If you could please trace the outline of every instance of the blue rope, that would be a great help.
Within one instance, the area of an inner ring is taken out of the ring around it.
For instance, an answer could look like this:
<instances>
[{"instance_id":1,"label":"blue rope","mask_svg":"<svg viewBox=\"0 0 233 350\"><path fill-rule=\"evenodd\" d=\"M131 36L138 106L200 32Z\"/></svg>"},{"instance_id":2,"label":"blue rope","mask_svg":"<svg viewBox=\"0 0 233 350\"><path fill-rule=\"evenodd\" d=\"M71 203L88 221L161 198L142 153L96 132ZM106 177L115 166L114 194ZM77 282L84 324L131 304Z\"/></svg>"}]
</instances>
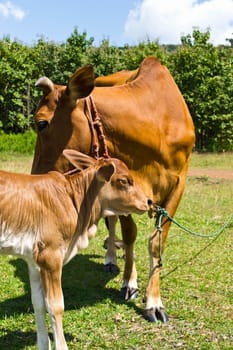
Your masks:
<instances>
[{"instance_id":1,"label":"blue rope","mask_svg":"<svg viewBox=\"0 0 233 350\"><path fill-rule=\"evenodd\" d=\"M175 224L184 231L194 236L202 238L214 238L221 234L230 224L233 220L233 214L231 214L227 220L221 228L215 232L208 234L203 234L193 231L185 226L180 224L179 222L169 215L169 214L165 208L162 208L158 206L156 206L155 211L158 216L158 227L159 225L161 230L162 217L163 218L164 217L168 218L171 222Z\"/></svg>"},{"instance_id":2,"label":"blue rope","mask_svg":"<svg viewBox=\"0 0 233 350\"><path fill-rule=\"evenodd\" d=\"M159 267L162 267L162 221L163 217L165 217L184 231L196 237L205 238L215 238L221 234L230 224L233 220L233 214L231 214L227 220L221 228L215 232L208 234L202 234L198 232L193 231L185 226L180 224L177 220L170 216L166 209L156 205L155 210L155 214L157 217L157 229L159 233Z\"/></svg>"}]
</instances>

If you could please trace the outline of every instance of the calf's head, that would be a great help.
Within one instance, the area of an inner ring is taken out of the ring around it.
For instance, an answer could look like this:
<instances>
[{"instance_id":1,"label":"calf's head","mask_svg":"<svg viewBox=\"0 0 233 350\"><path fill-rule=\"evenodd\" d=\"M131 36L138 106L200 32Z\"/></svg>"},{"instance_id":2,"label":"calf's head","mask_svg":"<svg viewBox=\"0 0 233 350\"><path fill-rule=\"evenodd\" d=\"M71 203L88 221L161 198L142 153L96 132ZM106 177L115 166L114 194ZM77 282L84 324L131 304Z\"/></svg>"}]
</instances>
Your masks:
<instances>
[{"instance_id":1,"label":"calf's head","mask_svg":"<svg viewBox=\"0 0 233 350\"><path fill-rule=\"evenodd\" d=\"M126 165L118 159L113 158L109 159L101 159L97 160L82 153L72 150L66 150L63 151L63 155L71 162L76 169L82 170L91 166L94 166L96 171L95 175L98 181L101 185L98 195L99 202L101 203L102 213L103 217L114 215L128 215L132 213L142 214L148 210L152 204L151 200L147 198L139 186L135 182L131 175Z\"/></svg>"}]
</instances>

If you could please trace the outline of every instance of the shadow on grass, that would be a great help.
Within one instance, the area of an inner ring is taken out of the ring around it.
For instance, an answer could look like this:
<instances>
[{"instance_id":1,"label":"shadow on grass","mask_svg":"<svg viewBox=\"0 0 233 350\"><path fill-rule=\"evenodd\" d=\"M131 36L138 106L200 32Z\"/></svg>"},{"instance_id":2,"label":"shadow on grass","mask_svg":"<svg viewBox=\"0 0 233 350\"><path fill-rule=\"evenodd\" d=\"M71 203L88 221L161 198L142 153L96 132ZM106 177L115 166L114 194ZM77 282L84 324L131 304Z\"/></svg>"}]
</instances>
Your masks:
<instances>
[{"instance_id":1,"label":"shadow on grass","mask_svg":"<svg viewBox=\"0 0 233 350\"><path fill-rule=\"evenodd\" d=\"M16 350L25 349L25 346L32 346L36 344L36 333L32 332L24 332L20 330L16 330L12 331L8 329L0 327L1 332L5 333L4 335L0 337L0 348L3 350L9 349L10 350Z\"/></svg>"},{"instance_id":2,"label":"shadow on grass","mask_svg":"<svg viewBox=\"0 0 233 350\"><path fill-rule=\"evenodd\" d=\"M136 313L141 315L142 310L133 303L128 303L121 299L120 294L121 285L119 285L119 289L109 288L105 287L107 283L117 275L106 273L103 268L103 264L98 263L92 260L101 256L95 255L87 255L78 254L73 260L63 267L62 283L65 305L65 311L72 310L78 310L86 306L94 305L97 303L108 299L118 304L125 304L129 307L134 309ZM15 274L24 284L25 294L18 298L8 299L0 303L0 320L19 314L28 313L33 313L33 308L31 302L31 295L27 264L21 259L17 259L9 262L15 267ZM6 334L0 337L0 349L21 349L20 343L30 345L36 344L36 335L34 331L30 332L24 332L19 330L11 331L13 330L2 329L0 325L0 330ZM72 339L71 334L65 334L67 340ZM18 345L16 347L12 347L13 345L12 341ZM10 343L11 347L6 344Z\"/></svg>"},{"instance_id":3,"label":"shadow on grass","mask_svg":"<svg viewBox=\"0 0 233 350\"><path fill-rule=\"evenodd\" d=\"M16 350L25 349L26 345L27 347L31 346L36 347L36 332L30 331L25 332L20 330L16 330L12 331L8 329L0 327L0 331L4 333L5 333L5 335L0 337L0 349L3 350ZM66 341L71 341L73 340L73 336L69 334L65 333ZM53 343L53 338L51 333L50 332L49 336Z\"/></svg>"}]
</instances>

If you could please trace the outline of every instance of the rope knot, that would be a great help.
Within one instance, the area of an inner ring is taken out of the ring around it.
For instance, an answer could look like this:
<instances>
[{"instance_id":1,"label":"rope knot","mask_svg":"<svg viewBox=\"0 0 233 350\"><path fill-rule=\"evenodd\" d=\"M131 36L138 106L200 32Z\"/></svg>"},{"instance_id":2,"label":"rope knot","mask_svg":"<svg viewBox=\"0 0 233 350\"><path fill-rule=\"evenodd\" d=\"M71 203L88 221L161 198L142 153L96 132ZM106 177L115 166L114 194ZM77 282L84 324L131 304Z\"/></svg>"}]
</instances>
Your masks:
<instances>
[{"instance_id":1,"label":"rope knot","mask_svg":"<svg viewBox=\"0 0 233 350\"><path fill-rule=\"evenodd\" d=\"M156 204L154 211L155 209L155 215L158 216L164 216L168 218L169 218L169 215L166 209L161 207L157 205Z\"/></svg>"}]
</instances>

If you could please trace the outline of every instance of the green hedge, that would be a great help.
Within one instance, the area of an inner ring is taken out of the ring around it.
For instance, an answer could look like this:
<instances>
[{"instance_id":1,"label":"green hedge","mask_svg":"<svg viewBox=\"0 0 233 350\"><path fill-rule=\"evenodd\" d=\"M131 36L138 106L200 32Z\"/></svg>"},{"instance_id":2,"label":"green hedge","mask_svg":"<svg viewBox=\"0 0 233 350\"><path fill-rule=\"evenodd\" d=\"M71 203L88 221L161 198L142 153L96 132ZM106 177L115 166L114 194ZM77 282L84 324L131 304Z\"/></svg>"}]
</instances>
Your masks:
<instances>
[{"instance_id":1,"label":"green hedge","mask_svg":"<svg viewBox=\"0 0 233 350\"><path fill-rule=\"evenodd\" d=\"M26 154L33 154L35 146L36 138L36 133L33 131L28 131L24 133L12 134L14 133L8 134L7 134L3 132L0 133L0 152L12 152Z\"/></svg>"},{"instance_id":2,"label":"green hedge","mask_svg":"<svg viewBox=\"0 0 233 350\"><path fill-rule=\"evenodd\" d=\"M99 47L93 44L95 38L88 38L86 32L80 34L76 28L65 42L58 43L48 42L41 38L31 46L27 46L16 40L11 40L9 36L0 40L0 128L3 132L16 134L24 132L34 127L34 114L42 92L35 87L35 83L40 76L46 76L59 84L67 84L69 78L77 68L89 63L94 65L96 75L106 75L124 69L131 70L137 68L146 56L157 56L170 70L187 103L194 122L197 137L195 146L197 151L233 151L233 72L232 68L233 62L233 39L226 38L231 45L214 46L210 41L211 31L202 32L198 29L194 29L192 34L181 36L181 45L162 45L157 41L150 41L142 42L135 46L125 45L121 47L111 46L108 40L103 40ZM28 146L24 139L25 133L22 140L17 148L20 152L29 146L30 151L31 140ZM16 143L14 138L8 147L14 147L18 142L18 135Z\"/></svg>"}]
</instances>

